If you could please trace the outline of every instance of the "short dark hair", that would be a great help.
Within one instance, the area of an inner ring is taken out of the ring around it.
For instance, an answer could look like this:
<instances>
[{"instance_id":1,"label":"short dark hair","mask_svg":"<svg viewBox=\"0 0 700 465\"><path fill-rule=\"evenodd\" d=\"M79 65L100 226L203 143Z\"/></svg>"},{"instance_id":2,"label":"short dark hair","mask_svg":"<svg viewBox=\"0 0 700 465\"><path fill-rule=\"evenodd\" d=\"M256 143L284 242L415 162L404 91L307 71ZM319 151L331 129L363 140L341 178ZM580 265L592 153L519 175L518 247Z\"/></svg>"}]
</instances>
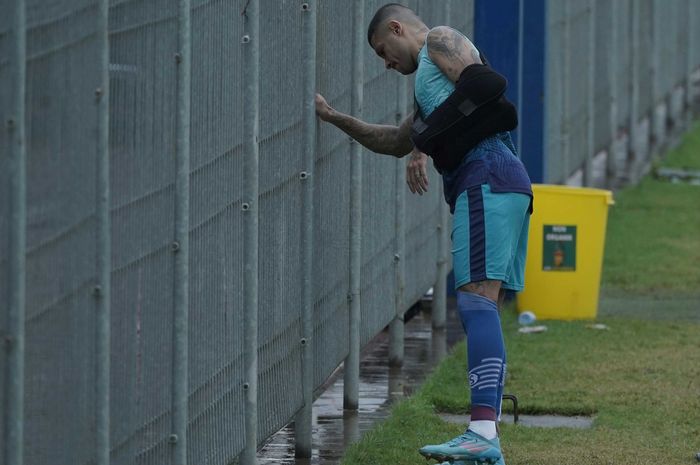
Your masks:
<instances>
[{"instance_id":1,"label":"short dark hair","mask_svg":"<svg viewBox=\"0 0 700 465\"><path fill-rule=\"evenodd\" d=\"M369 24L367 34L367 38L371 47L372 45L372 38L379 26L388 19L393 16L411 16L417 18L416 13L411 9L398 3L389 3L382 6L377 10Z\"/></svg>"}]
</instances>

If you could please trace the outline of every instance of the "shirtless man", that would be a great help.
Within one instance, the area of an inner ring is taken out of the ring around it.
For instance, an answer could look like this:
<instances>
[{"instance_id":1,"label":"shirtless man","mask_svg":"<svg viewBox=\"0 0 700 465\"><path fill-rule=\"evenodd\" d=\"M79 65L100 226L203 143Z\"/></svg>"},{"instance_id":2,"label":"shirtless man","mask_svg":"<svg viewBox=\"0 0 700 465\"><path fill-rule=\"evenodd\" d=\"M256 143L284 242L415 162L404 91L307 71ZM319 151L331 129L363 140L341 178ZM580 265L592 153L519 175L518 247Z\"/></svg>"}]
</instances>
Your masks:
<instances>
[{"instance_id":1,"label":"shirtless man","mask_svg":"<svg viewBox=\"0 0 700 465\"><path fill-rule=\"evenodd\" d=\"M413 114L398 126L370 124L333 109L320 94L316 96L316 112L322 120L335 125L371 151L401 157L411 153L407 168L407 182L411 192L422 194L428 188L425 151L434 159L434 164L442 176L446 199L453 214L452 248L458 308L467 339L468 378L471 396L471 422L465 433L443 444L425 446L419 451L422 455L439 460L454 460L456 464L487 463L504 464L497 428L506 369L506 356L498 309L506 289L522 291L529 218L532 206L532 191L527 173L516 155L509 133L501 128L512 129L517 122L514 107L501 96L506 81L482 62L482 58L472 43L461 33L447 26L428 28L413 10L392 2L383 6L375 14L368 27L368 42L387 67L405 75L416 73L415 88L418 122L413 122ZM449 130L438 129L432 139L428 138L435 121L428 118L435 110L436 114L458 115L460 123ZM449 101L457 102L451 109L446 107ZM451 132L461 126L460 133Z\"/></svg>"}]
</instances>

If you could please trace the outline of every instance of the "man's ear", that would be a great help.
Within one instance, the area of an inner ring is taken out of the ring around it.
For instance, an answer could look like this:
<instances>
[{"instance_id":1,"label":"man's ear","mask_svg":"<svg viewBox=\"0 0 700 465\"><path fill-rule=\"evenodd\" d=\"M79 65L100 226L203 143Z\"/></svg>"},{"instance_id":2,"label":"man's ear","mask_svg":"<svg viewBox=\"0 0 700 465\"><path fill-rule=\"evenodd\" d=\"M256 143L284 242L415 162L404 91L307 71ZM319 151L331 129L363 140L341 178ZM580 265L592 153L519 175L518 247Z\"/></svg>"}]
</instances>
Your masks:
<instances>
[{"instance_id":1,"label":"man's ear","mask_svg":"<svg viewBox=\"0 0 700 465\"><path fill-rule=\"evenodd\" d=\"M403 31L403 27L401 23L399 21L395 20L390 20L387 22L387 26L389 30L392 35L401 35Z\"/></svg>"}]
</instances>

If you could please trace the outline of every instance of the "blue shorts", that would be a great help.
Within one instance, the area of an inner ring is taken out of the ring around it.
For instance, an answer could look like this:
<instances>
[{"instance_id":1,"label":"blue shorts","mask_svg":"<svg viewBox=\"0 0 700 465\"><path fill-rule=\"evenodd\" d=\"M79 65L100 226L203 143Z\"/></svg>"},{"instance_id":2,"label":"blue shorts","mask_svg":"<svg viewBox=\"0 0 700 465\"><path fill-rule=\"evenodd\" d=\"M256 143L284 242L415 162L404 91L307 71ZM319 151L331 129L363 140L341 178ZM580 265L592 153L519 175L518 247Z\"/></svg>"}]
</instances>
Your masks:
<instances>
[{"instance_id":1,"label":"blue shorts","mask_svg":"<svg viewBox=\"0 0 700 465\"><path fill-rule=\"evenodd\" d=\"M524 273L527 245L531 197L525 194L511 192L493 193L488 183L469 187L459 195L455 203L452 232L453 254L453 263L456 289L465 284L489 279L502 281L502 288L520 292L524 286Z\"/></svg>"}]
</instances>

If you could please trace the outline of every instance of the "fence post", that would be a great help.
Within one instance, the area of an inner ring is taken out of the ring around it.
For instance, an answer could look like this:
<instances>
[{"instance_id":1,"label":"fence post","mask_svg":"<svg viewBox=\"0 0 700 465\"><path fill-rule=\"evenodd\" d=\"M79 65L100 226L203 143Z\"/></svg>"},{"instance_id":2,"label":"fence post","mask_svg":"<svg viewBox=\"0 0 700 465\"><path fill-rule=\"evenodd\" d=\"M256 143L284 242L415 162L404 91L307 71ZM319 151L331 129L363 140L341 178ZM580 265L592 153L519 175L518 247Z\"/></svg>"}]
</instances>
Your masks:
<instances>
[{"instance_id":1,"label":"fence post","mask_svg":"<svg viewBox=\"0 0 700 465\"><path fill-rule=\"evenodd\" d=\"M109 176L109 78L108 69L109 63L108 18L109 4L108 0L99 0L98 21L98 28L100 78L99 87L95 90L97 111L97 163L96 190L97 252L96 261L97 281L94 294L96 301L96 338L95 342L97 362L96 371L96 464L101 465L108 465L110 460L110 411L109 407L110 391L110 324L111 280L110 195Z\"/></svg>"},{"instance_id":2,"label":"fence post","mask_svg":"<svg viewBox=\"0 0 700 465\"><path fill-rule=\"evenodd\" d=\"M316 144L316 117L314 101L316 86L316 15L317 1L310 0L301 4L302 14L302 41L304 80L302 128L303 134L303 167L299 177L303 185L302 238L301 270L303 283L302 294L302 385L304 405L295 420L295 457L311 458L312 442L313 366L313 313L314 297L313 260L314 172Z\"/></svg>"},{"instance_id":3,"label":"fence post","mask_svg":"<svg viewBox=\"0 0 700 465\"><path fill-rule=\"evenodd\" d=\"M617 175L617 169L616 158L617 148L618 126L617 120L618 116L618 103L619 96L617 68L618 66L618 44L619 40L618 33L618 23L620 19L619 10L619 2L611 2L610 6L611 10L611 41L608 53L608 62L610 85L610 101L609 105L610 127L610 141L606 163L606 187L613 188Z\"/></svg>"},{"instance_id":4,"label":"fence post","mask_svg":"<svg viewBox=\"0 0 700 465\"><path fill-rule=\"evenodd\" d=\"M662 42L666 40L661 31L661 19L658 15L659 6L657 1L652 0L650 3L651 7L651 57L651 106L649 118L651 127L650 128L651 141L654 143L650 145L650 153L657 153L664 143L666 120L659 120L658 109L659 105L664 101L666 96L663 94L661 78L661 53L664 48ZM666 70L666 73L671 72L675 74L675 69L672 71ZM666 8L672 8L667 3ZM667 105L666 112L670 110Z\"/></svg>"},{"instance_id":5,"label":"fence post","mask_svg":"<svg viewBox=\"0 0 700 465\"><path fill-rule=\"evenodd\" d=\"M564 162L563 175L559 182L565 182L568 177L571 173L570 168L571 164L570 133L571 117L570 90L569 79L570 57L569 49L570 41L570 2L566 1L563 5L563 45L561 49L563 56L563 67L561 75L562 103L562 132L561 136L562 148L562 158Z\"/></svg>"},{"instance_id":6,"label":"fence post","mask_svg":"<svg viewBox=\"0 0 700 465\"><path fill-rule=\"evenodd\" d=\"M244 139L246 159L245 179L247 180L242 206L245 224L245 295L244 299L245 313L245 373L246 381L243 386L245 393L245 411L246 445L242 455L241 465L253 465L256 461L258 417L257 413L258 377L257 337L258 327L258 270L259 174L259 147L258 143L259 121L259 1L249 0L244 11L244 34L241 40L243 48L243 64L245 71L245 86L244 107L247 113L244 123Z\"/></svg>"},{"instance_id":7,"label":"fence post","mask_svg":"<svg viewBox=\"0 0 700 465\"><path fill-rule=\"evenodd\" d=\"M433 286L433 297L431 317L431 325L434 330L440 330L445 328L446 320L447 269L447 238L446 234L447 224L447 215L446 206L441 195L437 195L438 208L437 241L436 280ZM445 2L443 13L445 18L444 24L448 23L451 13L451 6L449 2ZM442 191L442 183L439 182L440 187L438 190Z\"/></svg>"},{"instance_id":8,"label":"fence post","mask_svg":"<svg viewBox=\"0 0 700 465\"><path fill-rule=\"evenodd\" d=\"M361 313L360 286L361 260L362 204L362 148L358 142L351 140L350 243L349 340L349 352L344 365L344 410L357 410L359 403L360 328ZM359 119L362 115L363 83L363 73L364 19L364 0L353 1L353 23L351 105L351 114Z\"/></svg>"},{"instance_id":9,"label":"fence post","mask_svg":"<svg viewBox=\"0 0 700 465\"><path fill-rule=\"evenodd\" d=\"M26 162L25 119L26 37L26 13L24 0L15 0L10 3L12 22L10 36L10 51L8 67L12 89L8 121L1 122L8 135L9 147L10 216L9 221L9 231L7 333L3 342L7 357L6 376L6 412L3 416L5 434L4 443L4 462L8 465L23 465L24 363L25 329L26 239Z\"/></svg>"},{"instance_id":10,"label":"fence post","mask_svg":"<svg viewBox=\"0 0 700 465\"><path fill-rule=\"evenodd\" d=\"M693 30L695 14L697 14L697 8L694 12L694 4L697 3L693 0L687 0L687 6L686 11L688 24L687 24L686 73L685 111L686 113L686 126L688 130L692 129L693 119L693 97L694 93L692 77L695 63L693 63L694 55L694 47L698 46L693 44Z\"/></svg>"},{"instance_id":11,"label":"fence post","mask_svg":"<svg viewBox=\"0 0 700 465\"><path fill-rule=\"evenodd\" d=\"M632 32L631 48L632 62L631 90L632 96L630 110L629 135L630 133L629 147L631 154L630 158L631 162L626 169L628 173L627 181L636 182L638 166L641 163L640 158L641 157L638 140L640 135L639 126L640 73L640 57L639 43L640 33L640 19L638 2L632 0L631 5L631 17L630 17Z\"/></svg>"},{"instance_id":12,"label":"fence post","mask_svg":"<svg viewBox=\"0 0 700 465\"><path fill-rule=\"evenodd\" d=\"M177 73L177 134L175 200L175 236L172 248L175 257L173 340L172 421L170 441L172 458L171 462L175 465L185 465L187 460L186 429L187 425L188 385L188 313L189 209L190 133L190 75L191 71L190 0L178 0L178 48L175 58Z\"/></svg>"},{"instance_id":13,"label":"fence post","mask_svg":"<svg viewBox=\"0 0 700 465\"><path fill-rule=\"evenodd\" d=\"M437 199L438 203L438 223L436 226L437 231L438 247L437 260L436 264L437 268L437 275L433 290L433 298L431 320L432 328L436 330L444 329L446 322L446 298L447 276L447 239L446 235L447 225L447 210L440 194ZM438 188L441 192L442 187Z\"/></svg>"},{"instance_id":14,"label":"fence post","mask_svg":"<svg viewBox=\"0 0 700 465\"><path fill-rule=\"evenodd\" d=\"M589 0L589 5L588 14L589 18L588 27L589 36L588 41L587 94L587 116L586 120L587 136L586 148L583 171L583 186L591 186L593 183L593 174L592 164L595 147L595 85L594 81L595 77L595 44L596 40L595 19L596 10L595 5L596 0Z\"/></svg>"},{"instance_id":15,"label":"fence post","mask_svg":"<svg viewBox=\"0 0 700 465\"><path fill-rule=\"evenodd\" d=\"M389 366L402 366L404 357L404 336L405 332L404 321L405 257L405 193L406 185L404 181L406 161L397 158L395 166L395 234L394 264L395 278L394 282L395 304L395 314L390 326ZM407 116L407 97L408 87L406 78L397 75L397 88L398 92L396 114L396 124L400 124Z\"/></svg>"}]
</instances>

